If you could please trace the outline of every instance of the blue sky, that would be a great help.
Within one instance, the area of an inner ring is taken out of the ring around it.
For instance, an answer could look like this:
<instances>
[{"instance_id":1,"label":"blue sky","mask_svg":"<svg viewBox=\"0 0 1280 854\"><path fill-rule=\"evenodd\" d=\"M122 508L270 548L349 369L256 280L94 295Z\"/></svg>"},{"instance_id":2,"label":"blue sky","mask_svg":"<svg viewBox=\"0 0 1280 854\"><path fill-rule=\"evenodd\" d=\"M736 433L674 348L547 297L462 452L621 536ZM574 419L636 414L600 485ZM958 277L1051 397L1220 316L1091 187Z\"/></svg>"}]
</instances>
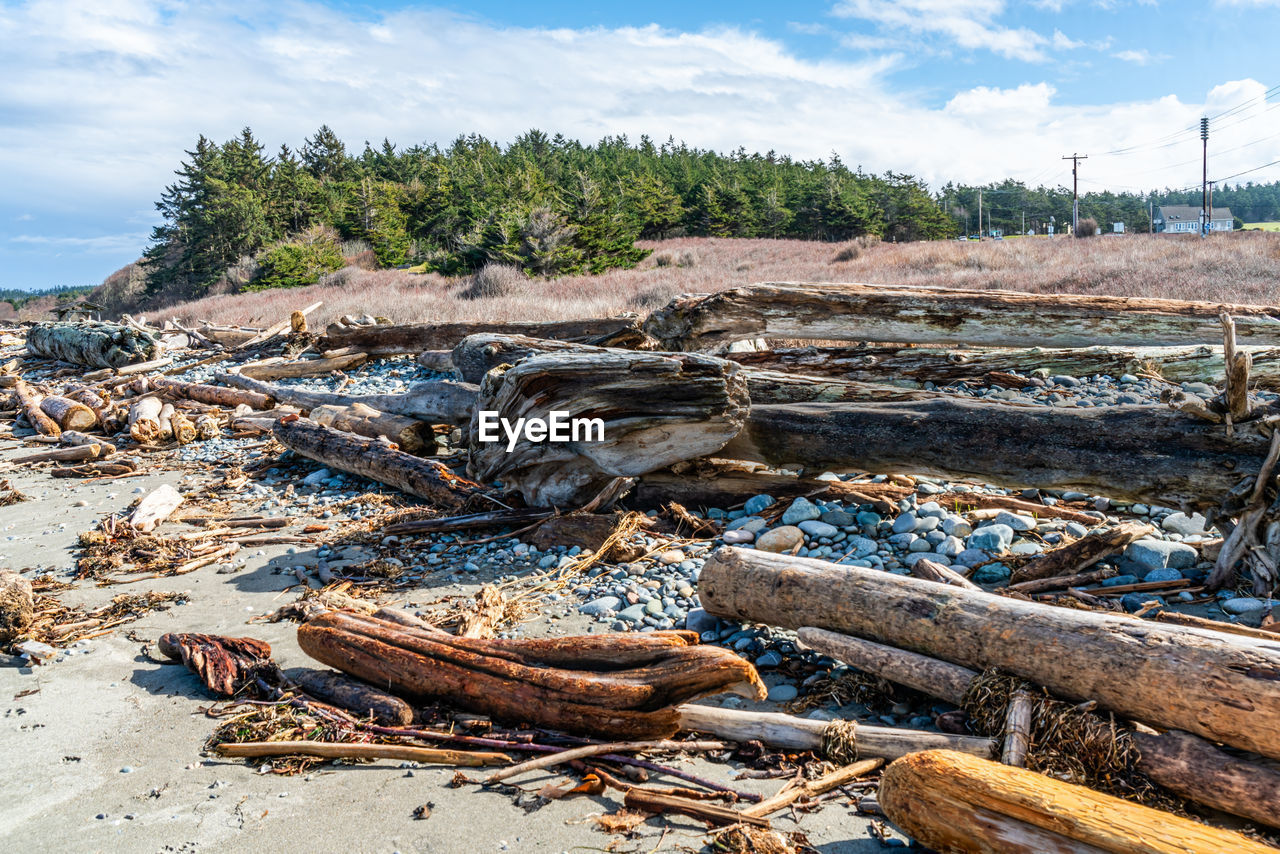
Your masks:
<instances>
[{"instance_id":1,"label":"blue sky","mask_svg":"<svg viewBox=\"0 0 1280 854\"><path fill-rule=\"evenodd\" d=\"M704 148L774 150L804 157L840 156L871 171L909 171L935 184L1015 179L1052 185L1070 181L1063 153L1089 153L1081 171L1082 189L1184 187L1199 178L1199 140L1192 129L1201 114L1215 115L1209 177L1224 177L1280 159L1280 67L1273 52L1280 37L1280 0L830 0L819 2L506 3L488 0L428 4L234 0L197 4L160 0L0 2L0 288L95 283L139 254L155 221L152 204L198 133L223 141L247 123L268 145L295 144L326 122L354 146L388 137L399 144L446 140L472 130L503 141L532 126L592 141L606 134L673 136ZM1243 175L1258 180L1280 179L1280 165Z\"/></svg>"}]
</instances>

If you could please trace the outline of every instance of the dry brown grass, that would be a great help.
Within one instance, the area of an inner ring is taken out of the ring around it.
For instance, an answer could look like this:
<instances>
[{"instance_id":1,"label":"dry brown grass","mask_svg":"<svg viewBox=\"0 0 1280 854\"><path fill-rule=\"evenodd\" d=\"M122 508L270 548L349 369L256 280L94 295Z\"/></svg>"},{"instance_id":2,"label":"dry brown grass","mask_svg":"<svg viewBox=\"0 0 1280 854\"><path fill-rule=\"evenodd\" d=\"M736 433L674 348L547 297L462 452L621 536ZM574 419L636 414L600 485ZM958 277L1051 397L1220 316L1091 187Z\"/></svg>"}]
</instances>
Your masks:
<instances>
[{"instance_id":1,"label":"dry brown grass","mask_svg":"<svg viewBox=\"0 0 1280 854\"><path fill-rule=\"evenodd\" d=\"M1208 238L1139 235L1109 236L1088 240L1024 238L979 243L955 241L902 244L859 244L857 253L843 245L788 240L688 238L642 244L656 251L637 268L603 274L521 282L507 294L494 298L464 299L472 281L393 270L370 271L348 267L307 288L210 297L159 311L158 316L260 326L286 317L291 310L321 299L326 304L311 320L320 326L344 314L374 314L396 321L548 320L611 315L628 311L644 314L682 293L704 293L764 281L859 282L1129 296L1153 296L1211 301L1275 304L1280 293L1280 233L1249 232Z\"/></svg>"}]
</instances>

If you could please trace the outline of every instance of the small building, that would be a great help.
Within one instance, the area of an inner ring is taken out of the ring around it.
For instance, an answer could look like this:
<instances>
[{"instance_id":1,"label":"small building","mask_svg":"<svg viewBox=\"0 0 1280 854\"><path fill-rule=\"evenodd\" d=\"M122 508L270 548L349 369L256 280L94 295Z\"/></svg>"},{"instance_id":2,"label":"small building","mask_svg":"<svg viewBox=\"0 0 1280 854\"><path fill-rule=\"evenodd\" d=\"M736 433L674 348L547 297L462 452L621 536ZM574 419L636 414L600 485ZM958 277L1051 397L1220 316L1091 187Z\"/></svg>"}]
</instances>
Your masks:
<instances>
[{"instance_id":1,"label":"small building","mask_svg":"<svg viewBox=\"0 0 1280 854\"><path fill-rule=\"evenodd\" d=\"M1155 233L1199 233L1202 208L1198 206L1178 205L1160 206L1152 223ZM1209 230L1230 232L1233 227L1233 216L1229 208L1215 208L1211 212Z\"/></svg>"}]
</instances>

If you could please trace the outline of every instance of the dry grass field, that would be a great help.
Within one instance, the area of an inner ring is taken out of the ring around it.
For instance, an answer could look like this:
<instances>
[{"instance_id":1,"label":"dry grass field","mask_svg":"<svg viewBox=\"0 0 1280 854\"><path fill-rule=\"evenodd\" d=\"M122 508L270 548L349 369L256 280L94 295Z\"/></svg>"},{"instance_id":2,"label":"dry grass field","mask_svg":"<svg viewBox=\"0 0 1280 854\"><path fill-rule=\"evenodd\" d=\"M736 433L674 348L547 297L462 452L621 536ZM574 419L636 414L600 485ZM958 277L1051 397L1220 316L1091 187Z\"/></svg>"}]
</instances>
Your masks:
<instances>
[{"instance_id":1,"label":"dry grass field","mask_svg":"<svg viewBox=\"0 0 1280 854\"><path fill-rule=\"evenodd\" d=\"M836 244L787 240L687 238L643 244L655 251L636 269L547 280L500 277L497 296L474 298L478 289L470 278L457 279L395 270L367 271L350 266L307 288L208 297L149 313L155 318L175 316L183 320L260 325L276 321L294 309L322 299L325 306L312 317L313 325L322 325L345 314L371 314L395 321L546 320L650 311L681 293L712 292L755 282L772 281L860 282L1018 290L1049 293L1087 293L1265 304L1280 303L1280 233L1251 232L1208 238L1133 235L1072 239L1023 238L979 243L958 241L897 244L859 242Z\"/></svg>"}]
</instances>

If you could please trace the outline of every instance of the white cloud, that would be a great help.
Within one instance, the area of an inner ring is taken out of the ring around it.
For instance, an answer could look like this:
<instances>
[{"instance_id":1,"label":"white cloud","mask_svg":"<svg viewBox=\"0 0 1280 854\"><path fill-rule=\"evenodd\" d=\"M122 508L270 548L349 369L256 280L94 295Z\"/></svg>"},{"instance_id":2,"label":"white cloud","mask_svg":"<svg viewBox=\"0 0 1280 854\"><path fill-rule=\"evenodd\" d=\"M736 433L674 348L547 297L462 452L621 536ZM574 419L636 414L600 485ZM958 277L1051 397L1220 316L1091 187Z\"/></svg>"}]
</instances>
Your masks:
<instances>
[{"instance_id":1,"label":"white cloud","mask_svg":"<svg viewBox=\"0 0 1280 854\"><path fill-rule=\"evenodd\" d=\"M1030 29L1002 27L994 22L1005 10L1005 0L896 0L890 3L883 0L840 0L832 10L836 16L868 20L887 28L945 37L964 49L987 50L1008 58L1037 62L1048 59L1043 49L1050 40Z\"/></svg>"},{"instance_id":2,"label":"white cloud","mask_svg":"<svg viewBox=\"0 0 1280 854\"><path fill-rule=\"evenodd\" d=\"M1143 66L1167 58L1163 55L1154 55L1145 49L1127 49L1112 53L1113 57L1122 61Z\"/></svg>"},{"instance_id":3,"label":"white cloud","mask_svg":"<svg viewBox=\"0 0 1280 854\"><path fill-rule=\"evenodd\" d=\"M123 233L89 237L36 235L23 234L10 237L9 242L21 245L55 249L73 249L88 253L114 255L138 250L149 237L149 233Z\"/></svg>"},{"instance_id":4,"label":"white cloud","mask_svg":"<svg viewBox=\"0 0 1280 854\"><path fill-rule=\"evenodd\" d=\"M1055 49L1064 50L1076 49L1084 46L1085 42L1077 40L1073 40L1064 34L1061 30L1055 29L1052 38L1052 44Z\"/></svg>"}]
</instances>

